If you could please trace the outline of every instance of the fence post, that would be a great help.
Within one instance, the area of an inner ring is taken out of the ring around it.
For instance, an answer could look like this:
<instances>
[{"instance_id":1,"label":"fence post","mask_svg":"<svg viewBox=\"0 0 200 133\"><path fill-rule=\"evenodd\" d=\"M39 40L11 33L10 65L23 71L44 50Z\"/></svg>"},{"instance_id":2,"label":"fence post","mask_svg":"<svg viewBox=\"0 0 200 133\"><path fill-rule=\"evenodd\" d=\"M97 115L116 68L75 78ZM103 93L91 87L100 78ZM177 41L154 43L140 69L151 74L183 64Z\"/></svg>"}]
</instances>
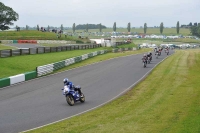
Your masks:
<instances>
[{"instance_id":1,"label":"fence post","mask_svg":"<svg viewBox=\"0 0 200 133\"><path fill-rule=\"evenodd\" d=\"M20 55L22 55L22 49L20 49Z\"/></svg>"},{"instance_id":2,"label":"fence post","mask_svg":"<svg viewBox=\"0 0 200 133\"><path fill-rule=\"evenodd\" d=\"M37 48L37 55L39 52L39 48Z\"/></svg>"},{"instance_id":3,"label":"fence post","mask_svg":"<svg viewBox=\"0 0 200 133\"><path fill-rule=\"evenodd\" d=\"M31 53L31 48L29 48L29 56Z\"/></svg>"},{"instance_id":4,"label":"fence post","mask_svg":"<svg viewBox=\"0 0 200 133\"><path fill-rule=\"evenodd\" d=\"M12 56L12 49L10 49L10 56Z\"/></svg>"}]
</instances>

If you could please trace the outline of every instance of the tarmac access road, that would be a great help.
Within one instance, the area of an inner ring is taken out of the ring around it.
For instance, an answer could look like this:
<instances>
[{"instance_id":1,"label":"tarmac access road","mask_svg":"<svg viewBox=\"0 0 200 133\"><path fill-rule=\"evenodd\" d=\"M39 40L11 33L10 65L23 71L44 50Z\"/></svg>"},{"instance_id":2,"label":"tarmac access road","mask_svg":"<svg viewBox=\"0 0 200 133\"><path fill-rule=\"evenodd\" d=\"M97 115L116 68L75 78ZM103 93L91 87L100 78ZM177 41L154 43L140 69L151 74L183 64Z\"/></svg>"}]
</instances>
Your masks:
<instances>
[{"instance_id":1,"label":"tarmac access road","mask_svg":"<svg viewBox=\"0 0 200 133\"><path fill-rule=\"evenodd\" d=\"M141 59L143 54L134 55L112 59L94 64L74 69L60 73L36 79L26 82L12 86L4 88L0 90L0 133L12 133L24 131L57 121L77 114L98 106L110 100L118 95L124 91L139 80L155 66L165 58L168 56L163 52L161 56L157 60L153 54L153 59L151 63L146 66L148 67L143 68ZM85 103L77 103L73 106L69 106L66 101L64 95L62 95L63 81L64 78L69 78L75 85L79 85L82 87L82 91L85 95L86 99ZM174 53L170 50L170 54Z\"/></svg>"}]
</instances>

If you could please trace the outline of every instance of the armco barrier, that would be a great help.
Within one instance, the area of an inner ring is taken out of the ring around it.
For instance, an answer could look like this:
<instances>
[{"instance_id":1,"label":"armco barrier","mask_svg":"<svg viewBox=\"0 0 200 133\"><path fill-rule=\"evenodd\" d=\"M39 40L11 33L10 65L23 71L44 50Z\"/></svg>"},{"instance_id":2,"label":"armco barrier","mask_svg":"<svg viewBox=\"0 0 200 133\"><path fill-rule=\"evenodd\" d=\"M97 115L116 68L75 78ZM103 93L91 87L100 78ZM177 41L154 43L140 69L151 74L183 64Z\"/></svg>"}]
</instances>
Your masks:
<instances>
[{"instance_id":1,"label":"armco barrier","mask_svg":"<svg viewBox=\"0 0 200 133\"><path fill-rule=\"evenodd\" d=\"M4 44L12 44L13 42L13 40L1 40L1 43Z\"/></svg>"},{"instance_id":2,"label":"armco barrier","mask_svg":"<svg viewBox=\"0 0 200 133\"><path fill-rule=\"evenodd\" d=\"M39 54L53 52L58 52L72 50L77 50L82 48L80 47L83 47L87 49L91 48L95 48L100 47L102 46L99 44L92 44L90 45L77 45L67 46L51 47L40 47L36 48L22 49L18 49L14 50L10 49L6 50L0 50L0 57L9 57L21 55L37 54ZM18 40L19 43L24 43L27 41L25 40Z\"/></svg>"},{"instance_id":3,"label":"armco barrier","mask_svg":"<svg viewBox=\"0 0 200 133\"><path fill-rule=\"evenodd\" d=\"M10 85L10 78L4 78L0 79L0 88L5 87Z\"/></svg>"}]
</instances>

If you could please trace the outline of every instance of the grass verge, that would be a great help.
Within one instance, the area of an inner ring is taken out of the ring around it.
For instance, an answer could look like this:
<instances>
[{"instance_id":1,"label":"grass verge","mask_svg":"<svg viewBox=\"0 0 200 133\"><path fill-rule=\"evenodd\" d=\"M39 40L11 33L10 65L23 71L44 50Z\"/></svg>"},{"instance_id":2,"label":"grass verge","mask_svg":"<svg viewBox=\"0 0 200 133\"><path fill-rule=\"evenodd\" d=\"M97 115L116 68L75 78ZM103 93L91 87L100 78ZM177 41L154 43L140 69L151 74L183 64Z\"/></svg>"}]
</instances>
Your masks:
<instances>
[{"instance_id":1,"label":"grass verge","mask_svg":"<svg viewBox=\"0 0 200 133\"><path fill-rule=\"evenodd\" d=\"M0 50L11 49L15 49L17 48L9 46L2 44L0 44Z\"/></svg>"},{"instance_id":2,"label":"grass verge","mask_svg":"<svg viewBox=\"0 0 200 133\"><path fill-rule=\"evenodd\" d=\"M129 91L124 95L108 104L102 107L79 116L74 117L70 119L51 125L35 130L29 132L32 133L55 133L53 132L61 133L65 132L76 133L93 133L112 132L119 133L123 132L130 133L184 133L188 132L192 133L196 133L200 132L200 123L199 125L200 117L200 90L199 88L200 84L199 80L200 76L199 72L200 70L199 66L200 64L200 50L181 50L178 51L152 71L150 75L142 82Z\"/></svg>"}]
</instances>

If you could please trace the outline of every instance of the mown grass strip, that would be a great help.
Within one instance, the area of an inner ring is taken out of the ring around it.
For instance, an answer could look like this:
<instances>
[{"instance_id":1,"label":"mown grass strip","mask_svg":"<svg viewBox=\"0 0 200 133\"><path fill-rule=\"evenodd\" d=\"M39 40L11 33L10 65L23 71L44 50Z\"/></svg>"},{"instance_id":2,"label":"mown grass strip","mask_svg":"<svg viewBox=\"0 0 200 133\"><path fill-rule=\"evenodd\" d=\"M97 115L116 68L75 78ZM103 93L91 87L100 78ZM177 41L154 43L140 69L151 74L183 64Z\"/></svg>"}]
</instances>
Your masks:
<instances>
[{"instance_id":1,"label":"mown grass strip","mask_svg":"<svg viewBox=\"0 0 200 133\"><path fill-rule=\"evenodd\" d=\"M0 50L11 49L17 49L15 47L9 46L2 44L0 44Z\"/></svg>"},{"instance_id":2,"label":"mown grass strip","mask_svg":"<svg viewBox=\"0 0 200 133\"><path fill-rule=\"evenodd\" d=\"M199 67L200 63L200 50L180 50L182 51L177 51L174 55L167 59L156 68L152 72L144 81L140 83L131 90L124 95L109 104L105 105L102 107L79 116L51 125L35 130L29 132L34 133L51 133L55 132L60 133L66 132L75 133L95 133L110 132L121 133L121 132L132 133L183 133L187 132L196 133L200 132L200 123L199 125L200 117L200 88L199 90L200 82L199 83L200 75L199 73L200 69Z\"/></svg>"}]
</instances>

